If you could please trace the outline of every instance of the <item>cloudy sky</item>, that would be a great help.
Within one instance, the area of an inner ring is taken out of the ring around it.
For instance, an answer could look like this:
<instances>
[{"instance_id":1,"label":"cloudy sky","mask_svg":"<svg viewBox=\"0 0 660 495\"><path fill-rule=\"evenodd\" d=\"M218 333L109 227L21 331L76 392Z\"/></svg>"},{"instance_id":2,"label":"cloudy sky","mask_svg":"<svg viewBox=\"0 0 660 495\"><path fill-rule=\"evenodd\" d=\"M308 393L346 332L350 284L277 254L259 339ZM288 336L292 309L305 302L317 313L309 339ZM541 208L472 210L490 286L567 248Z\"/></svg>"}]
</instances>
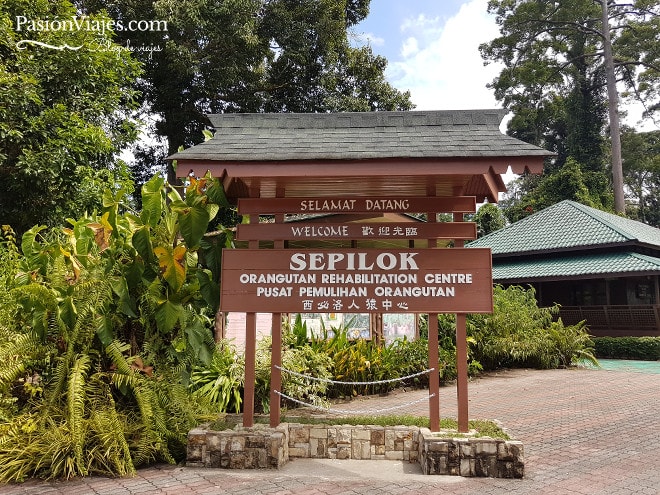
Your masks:
<instances>
[{"instance_id":1,"label":"cloudy sky","mask_svg":"<svg viewBox=\"0 0 660 495\"><path fill-rule=\"evenodd\" d=\"M502 70L499 64L484 65L478 50L479 44L490 41L500 35L493 16L486 14L488 0L371 0L369 16L353 30L357 44L369 43L375 53L386 57L389 63L386 74L388 81L400 90L409 90L417 110L440 110L496 108L500 107L486 85ZM635 127L640 113L633 108L627 108L630 115L624 122ZM658 129L648 122L640 130Z\"/></svg>"},{"instance_id":2,"label":"cloudy sky","mask_svg":"<svg viewBox=\"0 0 660 495\"><path fill-rule=\"evenodd\" d=\"M387 79L400 90L409 90L417 110L434 109L461 109L494 108L499 106L486 86L499 72L498 66L484 66L478 50L479 44L493 39L499 34L493 18L486 13L487 0L372 0L369 17L354 29L358 39L367 40L374 52L388 59Z\"/></svg>"}]
</instances>

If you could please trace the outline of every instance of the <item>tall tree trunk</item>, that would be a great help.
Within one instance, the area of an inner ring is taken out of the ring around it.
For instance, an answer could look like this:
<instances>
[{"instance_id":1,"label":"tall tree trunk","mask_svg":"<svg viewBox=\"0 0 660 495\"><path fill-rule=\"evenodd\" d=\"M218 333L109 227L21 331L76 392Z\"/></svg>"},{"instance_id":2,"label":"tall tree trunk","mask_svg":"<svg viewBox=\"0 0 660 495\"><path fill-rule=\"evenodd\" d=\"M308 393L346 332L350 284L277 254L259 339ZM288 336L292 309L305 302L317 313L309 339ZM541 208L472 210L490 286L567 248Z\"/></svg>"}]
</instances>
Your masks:
<instances>
[{"instance_id":1,"label":"tall tree trunk","mask_svg":"<svg viewBox=\"0 0 660 495\"><path fill-rule=\"evenodd\" d=\"M608 105L610 126L611 150L611 159L613 182L615 207L615 211L620 214L625 213L625 204L624 197L620 131L618 105L618 92L616 86L616 82L609 26L609 19L608 0L601 0L602 8L602 30L605 64L608 99Z\"/></svg>"}]
</instances>

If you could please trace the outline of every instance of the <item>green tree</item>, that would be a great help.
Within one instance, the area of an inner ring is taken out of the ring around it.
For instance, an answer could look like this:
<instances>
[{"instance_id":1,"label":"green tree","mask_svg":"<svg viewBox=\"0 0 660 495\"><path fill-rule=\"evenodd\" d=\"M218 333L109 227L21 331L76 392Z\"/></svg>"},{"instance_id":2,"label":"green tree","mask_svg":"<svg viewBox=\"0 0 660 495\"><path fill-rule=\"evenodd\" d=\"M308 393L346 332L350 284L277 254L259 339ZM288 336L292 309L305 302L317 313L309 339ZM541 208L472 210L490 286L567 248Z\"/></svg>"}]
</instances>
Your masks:
<instances>
[{"instance_id":1,"label":"green tree","mask_svg":"<svg viewBox=\"0 0 660 495\"><path fill-rule=\"evenodd\" d=\"M130 53L115 46L110 32L82 29L30 29L30 23L38 21L70 20L77 12L67 0L42 1L4 0L0 5L0 224L11 224L19 234L36 224L58 225L66 218L100 208L101 192L107 187L131 183L124 163L116 159L117 154L137 137L136 125L130 117L137 101L133 85L140 72L138 63L130 57ZM99 14L91 20L103 25L110 19ZM42 44L59 47L66 45L73 48L48 48ZM19 15L28 22L19 25Z\"/></svg>"},{"instance_id":2,"label":"green tree","mask_svg":"<svg viewBox=\"0 0 660 495\"><path fill-rule=\"evenodd\" d=\"M372 54L369 48L351 48L347 32L368 14L370 0L192 0L176 1L170 0L118 2L103 0L80 0L76 3L87 12L95 12L105 8L113 19L155 19L167 21L167 33L155 31L117 33L119 42L133 46L152 45L160 47L160 52L133 52L144 64L145 76L139 82L146 109L155 117L154 132L165 141L166 155L201 142L203 129L210 125L204 114L228 112L313 112L411 109L409 95L393 88L384 79L385 60ZM154 166L153 153L148 152L139 166ZM174 184L174 169L168 170L168 180Z\"/></svg>"},{"instance_id":3,"label":"green tree","mask_svg":"<svg viewBox=\"0 0 660 495\"><path fill-rule=\"evenodd\" d=\"M345 50L336 66L336 70L328 70L322 79L328 93L323 102L323 106L316 111L340 112L345 111L385 111L408 110L412 109L409 92L402 93L390 85L386 80L384 75L388 60L380 56L374 56L370 47L354 47L346 46Z\"/></svg>"},{"instance_id":4,"label":"green tree","mask_svg":"<svg viewBox=\"0 0 660 495\"><path fill-rule=\"evenodd\" d=\"M491 85L497 99L515 113L508 130L511 135L544 147L557 153L556 159L547 161L545 173L549 176L564 166L569 157L576 161L585 174L583 178L593 196L609 210L611 201L607 197L612 188L609 180L607 144L603 137L606 129L606 95L601 10L601 3L585 0L558 2L546 0L489 0L488 11L496 15L501 36L479 47L486 62L503 62L505 67ZM639 99L650 110L654 109L658 85L658 49L653 37L659 23L660 3L656 0L644 0L626 3L609 2L610 28L618 79L630 89L623 96ZM520 183L521 200L528 192L524 187L540 183L535 181L524 181Z\"/></svg>"},{"instance_id":5,"label":"green tree","mask_svg":"<svg viewBox=\"0 0 660 495\"><path fill-rule=\"evenodd\" d=\"M263 109L268 112L309 112L387 110L406 110L412 108L408 93L402 93L389 85L384 78L386 60L382 57L375 57L368 47L354 48L349 45L348 31L367 15L370 2L365 0L358 2L347 2L343 0L275 0L266 4L260 30L262 38L273 40L266 66L265 88Z\"/></svg>"},{"instance_id":6,"label":"green tree","mask_svg":"<svg viewBox=\"0 0 660 495\"><path fill-rule=\"evenodd\" d=\"M598 189L591 187L588 181L591 174L585 173L576 161L569 158L564 167L544 178L533 178L523 177L515 180L511 187L514 192L501 203L507 218L510 222L515 222L534 212L541 210L566 199L578 202L596 208L606 210L610 196L600 197L593 192ZM522 185L525 192L520 196L516 196L516 189ZM524 182L530 180L531 185Z\"/></svg>"},{"instance_id":7,"label":"green tree","mask_svg":"<svg viewBox=\"0 0 660 495\"><path fill-rule=\"evenodd\" d=\"M502 228L506 225L506 219L502 211L497 205L490 203L485 203L479 208L474 217L474 221L477 223L477 233L478 237L482 237Z\"/></svg>"},{"instance_id":8,"label":"green tree","mask_svg":"<svg viewBox=\"0 0 660 495\"><path fill-rule=\"evenodd\" d=\"M625 184L629 193L629 204L628 213L631 217L654 226L660 227L660 131L644 132L639 133L627 128L622 135L622 147Z\"/></svg>"}]
</instances>

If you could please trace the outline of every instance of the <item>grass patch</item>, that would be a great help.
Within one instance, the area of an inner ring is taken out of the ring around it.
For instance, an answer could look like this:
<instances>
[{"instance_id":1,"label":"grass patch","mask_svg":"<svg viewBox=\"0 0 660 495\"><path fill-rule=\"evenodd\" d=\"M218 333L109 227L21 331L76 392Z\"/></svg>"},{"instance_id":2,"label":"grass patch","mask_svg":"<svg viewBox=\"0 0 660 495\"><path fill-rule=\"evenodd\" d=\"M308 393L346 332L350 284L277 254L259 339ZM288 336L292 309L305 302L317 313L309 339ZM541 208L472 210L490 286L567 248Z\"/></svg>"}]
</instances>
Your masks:
<instances>
[{"instance_id":1,"label":"grass patch","mask_svg":"<svg viewBox=\"0 0 660 495\"><path fill-rule=\"evenodd\" d=\"M348 425L354 425L394 426L401 425L406 426L429 427L429 422L428 418L409 415L366 416L362 415L343 417L299 417L294 415L288 416L285 415L282 422L296 422L306 424Z\"/></svg>"},{"instance_id":2,"label":"grass patch","mask_svg":"<svg viewBox=\"0 0 660 495\"><path fill-rule=\"evenodd\" d=\"M412 426L430 428L429 418L409 415L361 416L339 417L328 418L288 415L284 415L280 421L285 422L311 424L336 425L350 425L355 426L359 425L390 426ZM506 440L511 440L510 436L499 427L495 422L486 420L469 420L468 425L469 429L477 432L470 436L474 438L487 437ZM240 416L222 416L209 425L209 429L218 431L232 429L241 423ZM458 424L455 419L443 418L440 422L440 430L449 431L452 436L457 437L464 436L458 432ZM269 424L269 416L255 416L254 421L259 424Z\"/></svg>"}]
</instances>

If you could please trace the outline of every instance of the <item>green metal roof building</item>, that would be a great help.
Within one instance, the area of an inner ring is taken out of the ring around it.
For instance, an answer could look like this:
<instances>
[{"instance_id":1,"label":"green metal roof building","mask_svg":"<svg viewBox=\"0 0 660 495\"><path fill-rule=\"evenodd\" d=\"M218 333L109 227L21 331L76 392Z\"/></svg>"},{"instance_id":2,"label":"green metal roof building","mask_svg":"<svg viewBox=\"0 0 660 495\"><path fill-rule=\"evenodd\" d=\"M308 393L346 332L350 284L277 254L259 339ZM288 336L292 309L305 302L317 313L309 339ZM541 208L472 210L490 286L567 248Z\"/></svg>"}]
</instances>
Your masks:
<instances>
[{"instance_id":1,"label":"green metal roof building","mask_svg":"<svg viewBox=\"0 0 660 495\"><path fill-rule=\"evenodd\" d=\"M563 201L470 243L467 247L490 247L492 251L494 282L506 285L531 285L535 287L540 304L546 307L558 302L561 306L560 315L565 323L572 324L585 319L593 335L629 336L660 335L660 229L608 213L571 201Z\"/></svg>"}]
</instances>

